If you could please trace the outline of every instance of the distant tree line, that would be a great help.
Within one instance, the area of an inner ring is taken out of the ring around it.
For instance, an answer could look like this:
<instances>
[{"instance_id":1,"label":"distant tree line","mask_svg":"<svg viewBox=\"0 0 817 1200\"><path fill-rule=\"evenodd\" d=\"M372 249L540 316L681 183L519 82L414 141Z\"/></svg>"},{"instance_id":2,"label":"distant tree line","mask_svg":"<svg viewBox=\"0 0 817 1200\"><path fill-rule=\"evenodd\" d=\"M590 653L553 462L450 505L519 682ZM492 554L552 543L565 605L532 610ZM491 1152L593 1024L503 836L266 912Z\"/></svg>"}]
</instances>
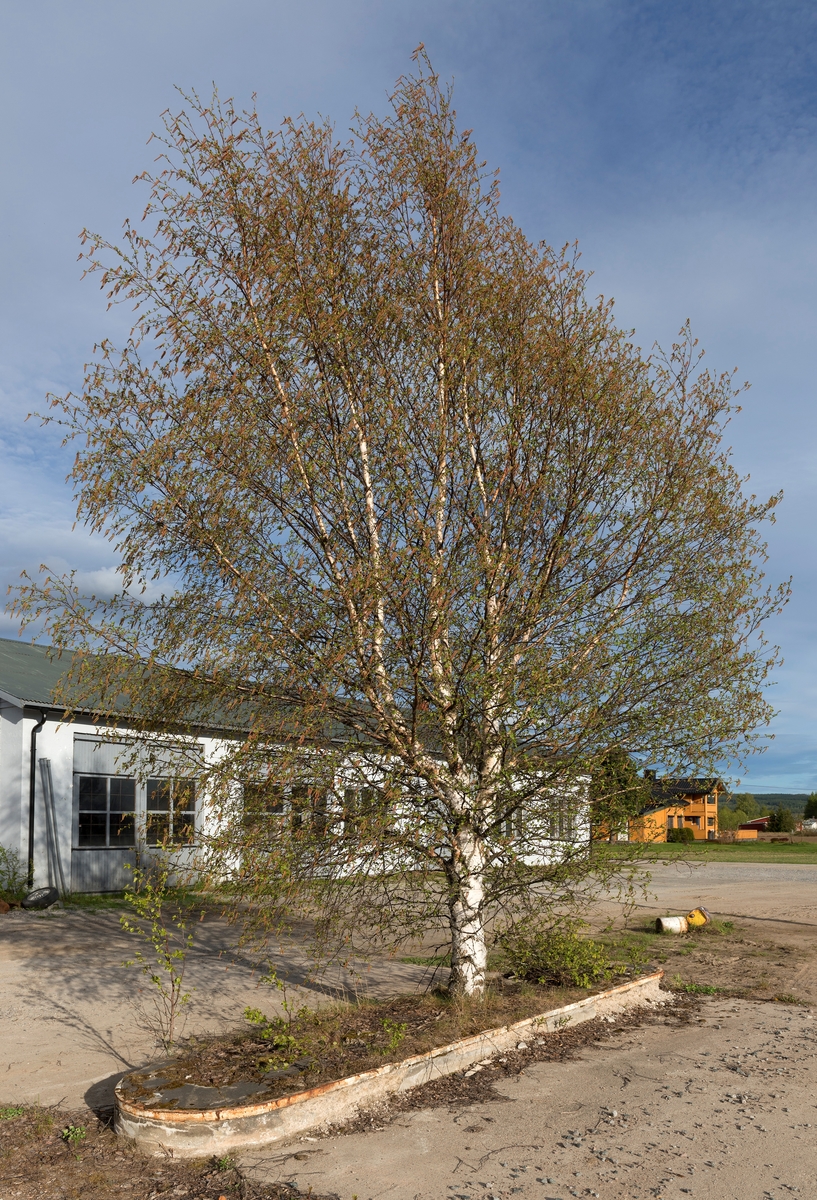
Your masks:
<instances>
[{"instance_id":1,"label":"distant tree line","mask_svg":"<svg viewBox=\"0 0 817 1200\"><path fill-rule=\"evenodd\" d=\"M750 793L734 794L722 800L719 806L719 827L723 830L732 830L747 822L762 816L769 816L769 832L784 832L791 831L799 819L817 818L817 791L810 794L772 794L764 796L760 800Z\"/></svg>"}]
</instances>

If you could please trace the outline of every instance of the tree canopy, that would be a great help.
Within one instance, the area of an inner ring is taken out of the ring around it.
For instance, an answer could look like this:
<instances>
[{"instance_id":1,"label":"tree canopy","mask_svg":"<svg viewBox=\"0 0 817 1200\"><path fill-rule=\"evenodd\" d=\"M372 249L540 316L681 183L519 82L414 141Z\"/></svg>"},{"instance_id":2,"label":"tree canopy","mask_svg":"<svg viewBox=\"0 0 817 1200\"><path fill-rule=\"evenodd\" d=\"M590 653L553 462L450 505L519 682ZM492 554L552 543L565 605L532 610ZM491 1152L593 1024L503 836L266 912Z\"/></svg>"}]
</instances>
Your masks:
<instances>
[{"instance_id":1,"label":"tree canopy","mask_svg":"<svg viewBox=\"0 0 817 1200\"><path fill-rule=\"evenodd\" d=\"M141 226L126 226L121 246L86 234L88 264L111 300L137 308L132 335L122 348L101 344L79 395L54 400L58 417L80 443L73 471L80 520L112 539L119 555L122 589L114 598L84 597L69 578L29 584L18 603L24 615L44 614L54 644L86 651L70 695L93 694L147 728L231 723L250 731L211 771L211 792L225 813L232 780L288 797L286 812L309 811L309 820L281 819L278 801L259 804L269 818L240 826L245 886L306 891L336 916L358 882L384 939L444 918L450 924L452 985L472 993L483 988L488 914L550 888L570 892L591 868L587 847L571 837L594 766L616 746L678 774L745 753L771 715L762 687L776 654L763 640L762 623L786 598L764 584L762 526L777 502L746 496L721 438L737 398L732 376L707 372L687 328L670 352L645 357L615 323L611 302L592 298L576 252L533 242L501 210L497 177L485 171L470 134L458 131L451 98L421 54L416 73L398 80L388 115L360 117L349 139L304 118L266 131L255 111L189 97L183 112L165 117L164 150ZM386 896L384 878L403 881Z\"/></svg>"}]
</instances>

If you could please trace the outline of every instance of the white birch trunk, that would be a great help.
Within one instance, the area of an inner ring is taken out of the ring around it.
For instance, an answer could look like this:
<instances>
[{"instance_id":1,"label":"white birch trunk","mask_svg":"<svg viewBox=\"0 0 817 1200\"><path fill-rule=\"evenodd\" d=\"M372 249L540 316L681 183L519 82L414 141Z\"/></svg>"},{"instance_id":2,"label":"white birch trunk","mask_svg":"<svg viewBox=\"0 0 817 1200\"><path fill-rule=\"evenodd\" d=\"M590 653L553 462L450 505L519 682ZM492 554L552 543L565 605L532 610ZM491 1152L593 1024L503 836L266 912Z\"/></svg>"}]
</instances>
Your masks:
<instances>
[{"instance_id":1,"label":"white birch trunk","mask_svg":"<svg viewBox=\"0 0 817 1200\"><path fill-rule=\"evenodd\" d=\"M484 924L485 870L485 851L481 841L467 828L456 835L452 883L454 888L450 905L451 949L451 964L450 987L453 993L471 996L480 996L484 993L487 962L487 950Z\"/></svg>"}]
</instances>

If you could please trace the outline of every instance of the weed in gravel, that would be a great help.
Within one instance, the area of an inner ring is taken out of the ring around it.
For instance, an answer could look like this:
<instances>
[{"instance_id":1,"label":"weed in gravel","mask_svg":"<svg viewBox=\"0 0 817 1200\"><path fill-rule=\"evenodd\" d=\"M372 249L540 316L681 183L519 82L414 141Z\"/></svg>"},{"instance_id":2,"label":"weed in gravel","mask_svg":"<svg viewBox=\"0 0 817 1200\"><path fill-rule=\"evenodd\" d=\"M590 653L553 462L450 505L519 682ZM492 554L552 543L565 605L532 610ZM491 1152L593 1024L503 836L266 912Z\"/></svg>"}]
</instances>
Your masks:
<instances>
[{"instance_id":1,"label":"weed in gravel","mask_svg":"<svg viewBox=\"0 0 817 1200\"><path fill-rule=\"evenodd\" d=\"M686 983L682 980L681 976L676 974L673 978L672 985L674 989L690 995L716 995L727 989L725 989L712 985L706 985L694 983Z\"/></svg>"},{"instance_id":2,"label":"weed in gravel","mask_svg":"<svg viewBox=\"0 0 817 1200\"><path fill-rule=\"evenodd\" d=\"M24 1106L7 1105L0 1107L0 1119L11 1119L23 1115L25 1110Z\"/></svg>"},{"instance_id":3,"label":"weed in gravel","mask_svg":"<svg viewBox=\"0 0 817 1200\"><path fill-rule=\"evenodd\" d=\"M406 1036L406 1032L408 1027L406 1022L395 1022L386 1018L381 1021L384 1030L388 1036L389 1040L386 1046L379 1052L384 1055L393 1054L397 1049Z\"/></svg>"},{"instance_id":4,"label":"weed in gravel","mask_svg":"<svg viewBox=\"0 0 817 1200\"><path fill-rule=\"evenodd\" d=\"M62 1139L75 1149L87 1136L86 1126L69 1124L62 1130L61 1135Z\"/></svg>"}]
</instances>

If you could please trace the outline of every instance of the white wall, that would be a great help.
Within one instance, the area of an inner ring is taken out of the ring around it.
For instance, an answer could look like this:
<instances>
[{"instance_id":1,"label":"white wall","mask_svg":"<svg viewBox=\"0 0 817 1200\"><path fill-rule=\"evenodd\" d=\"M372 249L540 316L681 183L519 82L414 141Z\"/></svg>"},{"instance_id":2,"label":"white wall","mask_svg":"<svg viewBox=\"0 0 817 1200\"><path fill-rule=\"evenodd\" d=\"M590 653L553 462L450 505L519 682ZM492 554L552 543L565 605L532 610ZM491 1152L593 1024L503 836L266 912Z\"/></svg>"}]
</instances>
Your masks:
<instances>
[{"instance_id":1,"label":"white wall","mask_svg":"<svg viewBox=\"0 0 817 1200\"><path fill-rule=\"evenodd\" d=\"M0 701L0 843L8 849L16 851L24 864L27 857L28 820L28 750L30 729L36 722L24 719L22 710Z\"/></svg>"}]
</instances>

